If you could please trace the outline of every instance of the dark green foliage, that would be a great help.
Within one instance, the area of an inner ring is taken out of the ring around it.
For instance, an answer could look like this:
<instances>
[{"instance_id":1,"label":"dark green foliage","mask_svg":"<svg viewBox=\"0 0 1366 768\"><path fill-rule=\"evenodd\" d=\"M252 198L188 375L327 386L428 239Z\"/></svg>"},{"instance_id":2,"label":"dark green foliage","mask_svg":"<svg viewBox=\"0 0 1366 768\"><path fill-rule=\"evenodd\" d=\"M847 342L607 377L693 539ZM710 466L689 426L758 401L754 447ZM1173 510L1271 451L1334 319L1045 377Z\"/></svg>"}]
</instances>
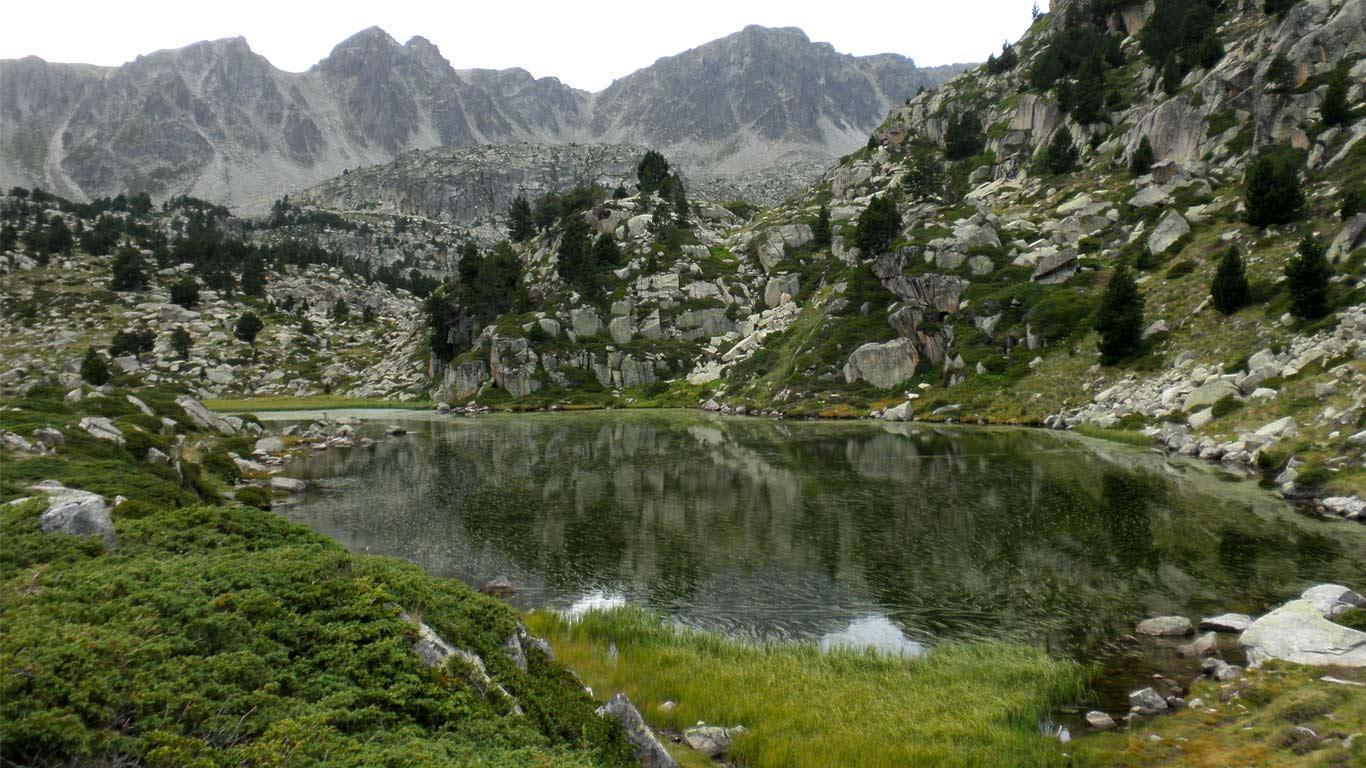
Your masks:
<instances>
[{"instance_id":1,"label":"dark green foliage","mask_svg":"<svg viewBox=\"0 0 1366 768\"><path fill-rule=\"evenodd\" d=\"M108 383L111 377L107 362L99 355L93 347L89 347L82 361L80 372L82 380L93 386L100 386Z\"/></svg>"},{"instance_id":2,"label":"dark green foliage","mask_svg":"<svg viewBox=\"0 0 1366 768\"><path fill-rule=\"evenodd\" d=\"M256 338L265 325L253 311L247 311L239 317L234 326L234 334L236 338L253 346Z\"/></svg>"},{"instance_id":3,"label":"dark green foliage","mask_svg":"<svg viewBox=\"0 0 1366 768\"><path fill-rule=\"evenodd\" d=\"M812 226L813 242L816 247L822 249L830 247L832 239L830 212L828 205L823 203L818 210L816 220Z\"/></svg>"},{"instance_id":4,"label":"dark green foliage","mask_svg":"<svg viewBox=\"0 0 1366 768\"><path fill-rule=\"evenodd\" d=\"M965 111L952 116L948 119L945 131L945 155L952 160L964 159L981 153L985 141L980 118L975 111Z\"/></svg>"},{"instance_id":5,"label":"dark green foliage","mask_svg":"<svg viewBox=\"0 0 1366 768\"><path fill-rule=\"evenodd\" d=\"M1326 257L1325 248L1312 237L1306 236L1300 243L1296 253L1287 263L1285 269L1291 300L1290 313L1299 319L1315 319L1325 316L1329 310L1328 296L1329 284L1333 271Z\"/></svg>"},{"instance_id":6,"label":"dark green foliage","mask_svg":"<svg viewBox=\"0 0 1366 768\"><path fill-rule=\"evenodd\" d=\"M1283 17L1299 0L1264 0L1263 6L1265 14L1279 16Z\"/></svg>"},{"instance_id":7,"label":"dark green foliage","mask_svg":"<svg viewBox=\"0 0 1366 768\"><path fill-rule=\"evenodd\" d=\"M571 217L565 220L557 253L557 272L564 281L575 288L579 293L590 301L597 299L601 289L599 284L589 225L580 217Z\"/></svg>"},{"instance_id":8,"label":"dark green foliage","mask_svg":"<svg viewBox=\"0 0 1366 768\"><path fill-rule=\"evenodd\" d=\"M464 248L459 262L457 280L434 291L424 302L424 313L432 354L440 362L448 362L457 354L468 348L483 327L509 311L521 311L527 302L527 294L522 278L521 264L510 244L503 240L486 257L471 243Z\"/></svg>"},{"instance_id":9,"label":"dark green foliage","mask_svg":"<svg viewBox=\"0 0 1366 768\"><path fill-rule=\"evenodd\" d=\"M343 323L349 319L350 313L349 306L345 299L338 299L334 305L331 314L332 319L336 322Z\"/></svg>"},{"instance_id":10,"label":"dark green foliage","mask_svg":"<svg viewBox=\"0 0 1366 768\"><path fill-rule=\"evenodd\" d=\"M874 256L885 251L898 234L901 226L901 219L896 203L890 195L884 194L873 198L869 205L858 218L855 240L857 246L865 256Z\"/></svg>"},{"instance_id":11,"label":"dark green foliage","mask_svg":"<svg viewBox=\"0 0 1366 768\"><path fill-rule=\"evenodd\" d=\"M924 144L913 146L905 163L906 172L903 181L903 187L909 198L916 201L929 200L938 200L943 197L946 186L946 178L943 165L936 148Z\"/></svg>"},{"instance_id":12,"label":"dark green foliage","mask_svg":"<svg viewBox=\"0 0 1366 768\"><path fill-rule=\"evenodd\" d=\"M1180 91L1183 75L1181 67L1175 58L1171 58L1166 61L1161 70L1162 76L1161 82L1164 93L1171 95L1175 95Z\"/></svg>"},{"instance_id":13,"label":"dark green foliage","mask_svg":"<svg viewBox=\"0 0 1366 768\"><path fill-rule=\"evenodd\" d=\"M1224 252L1211 286L1211 295L1215 308L1224 314L1231 314L1250 302L1251 296L1241 253L1236 246L1232 246Z\"/></svg>"},{"instance_id":14,"label":"dark green foliage","mask_svg":"<svg viewBox=\"0 0 1366 768\"><path fill-rule=\"evenodd\" d=\"M1331 126L1338 126L1345 125L1351 120L1351 106L1348 101L1348 90L1349 86L1347 73L1340 67L1330 82L1325 93L1325 98L1321 108L1321 116L1324 123Z\"/></svg>"},{"instance_id":15,"label":"dark green foliage","mask_svg":"<svg viewBox=\"0 0 1366 768\"><path fill-rule=\"evenodd\" d=\"M648 150L637 165L638 188L641 195L648 195L657 191L669 176L669 163L662 154L654 150Z\"/></svg>"},{"instance_id":16,"label":"dark green foliage","mask_svg":"<svg viewBox=\"0 0 1366 768\"><path fill-rule=\"evenodd\" d=\"M1285 147L1273 147L1265 150L1251 163L1245 174L1245 196L1247 219L1252 224L1260 227L1288 224L1301 218L1305 202L1300 180L1300 169L1302 162L1300 153Z\"/></svg>"},{"instance_id":17,"label":"dark green foliage","mask_svg":"<svg viewBox=\"0 0 1366 768\"><path fill-rule=\"evenodd\" d=\"M1145 55L1153 64L1176 62L1178 78L1200 62L1202 45L1208 37L1214 35L1218 20L1215 0L1156 0L1154 10L1140 34L1140 40Z\"/></svg>"},{"instance_id":18,"label":"dark green foliage","mask_svg":"<svg viewBox=\"0 0 1366 768\"><path fill-rule=\"evenodd\" d=\"M1151 270L1160 264L1161 260L1153 253L1148 245L1144 244L1142 248L1135 259L1135 268L1142 271Z\"/></svg>"},{"instance_id":19,"label":"dark green foliage","mask_svg":"<svg viewBox=\"0 0 1366 768\"><path fill-rule=\"evenodd\" d=\"M1001 55L998 57L993 54L989 58L986 65L987 73L994 74L1000 74L1009 71L1017 66L1019 61L1018 55L1010 43L1007 42L1003 44Z\"/></svg>"},{"instance_id":20,"label":"dark green foliage","mask_svg":"<svg viewBox=\"0 0 1366 768\"><path fill-rule=\"evenodd\" d=\"M1211 29L1201 41L1196 52L1196 58L1200 66L1205 69L1211 69L1223 58L1225 51L1222 42L1216 33Z\"/></svg>"},{"instance_id":21,"label":"dark green foliage","mask_svg":"<svg viewBox=\"0 0 1366 768\"><path fill-rule=\"evenodd\" d=\"M1121 262L1112 275L1097 311L1094 327L1100 336L1098 347L1105 365L1113 365L1135 354L1141 348L1144 314L1144 300L1126 264Z\"/></svg>"},{"instance_id":22,"label":"dark green foliage","mask_svg":"<svg viewBox=\"0 0 1366 768\"><path fill-rule=\"evenodd\" d=\"M1340 209L1340 214L1343 220L1349 219L1366 210L1366 184L1360 184L1344 191L1342 197Z\"/></svg>"},{"instance_id":23,"label":"dark green foliage","mask_svg":"<svg viewBox=\"0 0 1366 768\"><path fill-rule=\"evenodd\" d=\"M199 302L199 290L197 282L191 277L186 276L173 284L170 290L171 302L187 309L193 308Z\"/></svg>"},{"instance_id":24,"label":"dark green foliage","mask_svg":"<svg viewBox=\"0 0 1366 768\"><path fill-rule=\"evenodd\" d=\"M153 350L155 343L155 334L151 329L142 328L135 330L122 330L114 333L109 350L110 357L119 357L127 355L139 356Z\"/></svg>"},{"instance_id":25,"label":"dark green foliage","mask_svg":"<svg viewBox=\"0 0 1366 768\"><path fill-rule=\"evenodd\" d=\"M244 260L240 277L240 288L243 294L256 297L264 297L266 293L266 283L265 264L259 256L254 255Z\"/></svg>"},{"instance_id":26,"label":"dark green foliage","mask_svg":"<svg viewBox=\"0 0 1366 768\"><path fill-rule=\"evenodd\" d=\"M610 232L599 233L593 245L593 258L594 266L598 269L613 269L621 267L623 261L621 251L614 236Z\"/></svg>"},{"instance_id":27,"label":"dark green foliage","mask_svg":"<svg viewBox=\"0 0 1366 768\"><path fill-rule=\"evenodd\" d=\"M1083 61L1075 80L1067 80L1058 84L1057 89L1059 107L1070 114L1077 123L1085 125L1101 122L1106 98L1105 65L1098 50Z\"/></svg>"},{"instance_id":28,"label":"dark green foliage","mask_svg":"<svg viewBox=\"0 0 1366 768\"><path fill-rule=\"evenodd\" d=\"M1144 136L1141 140L1139 145L1132 154L1130 160L1130 170L1134 176L1141 176L1149 173L1155 160L1154 152L1148 137Z\"/></svg>"},{"instance_id":29,"label":"dark green foliage","mask_svg":"<svg viewBox=\"0 0 1366 768\"><path fill-rule=\"evenodd\" d=\"M7 252L17 248L19 240L18 232L13 224L5 223L0 229L0 252Z\"/></svg>"},{"instance_id":30,"label":"dark green foliage","mask_svg":"<svg viewBox=\"0 0 1366 768\"><path fill-rule=\"evenodd\" d=\"M136 248L128 246L119 249L115 256L112 267L111 289L117 291L136 291L144 289L147 284L147 278L146 269L142 255Z\"/></svg>"},{"instance_id":31,"label":"dark green foliage","mask_svg":"<svg viewBox=\"0 0 1366 768\"><path fill-rule=\"evenodd\" d=\"M188 360L190 351L193 345L193 339L190 333L182 326L178 326L171 332L171 345L181 360Z\"/></svg>"},{"instance_id":32,"label":"dark green foliage","mask_svg":"<svg viewBox=\"0 0 1366 768\"><path fill-rule=\"evenodd\" d=\"M1094 303L1081 293L1066 289L1059 289L1045 294L1029 311L1026 319L1032 332L1049 342L1061 340L1081 331L1085 328L1087 319L1091 316L1095 308Z\"/></svg>"},{"instance_id":33,"label":"dark green foliage","mask_svg":"<svg viewBox=\"0 0 1366 768\"><path fill-rule=\"evenodd\" d=\"M1079 156L1079 152L1069 128L1064 125L1056 131L1042 154L1042 164L1045 171L1051 174L1063 174L1068 173L1075 169Z\"/></svg>"},{"instance_id":34,"label":"dark green foliage","mask_svg":"<svg viewBox=\"0 0 1366 768\"><path fill-rule=\"evenodd\" d=\"M269 510L272 506L272 500L269 491L259 487L253 486L246 486L235 490L235 498L239 503L259 509L264 510Z\"/></svg>"},{"instance_id":35,"label":"dark green foliage","mask_svg":"<svg viewBox=\"0 0 1366 768\"><path fill-rule=\"evenodd\" d=\"M8 584L36 578L35 589L11 590L4 604L6 632L0 633L4 702L0 731L4 763L18 765L272 766L488 765L492 768L632 765L630 748L614 722L594 715L594 703L565 669L531 648L526 671L518 670L499 648L516 629L516 616L502 604L398 561L354 556L329 540L273 514L245 507L142 508L127 517L114 513L119 545L108 550L97 539L43 534L37 526L38 503L0 509L0 577ZM418 615L446 640L483 658L494 681L515 696L527 716L509 717L505 700L482 693L458 665L426 670L411 649L418 631L402 612Z\"/></svg>"},{"instance_id":36,"label":"dark green foliage","mask_svg":"<svg viewBox=\"0 0 1366 768\"><path fill-rule=\"evenodd\" d=\"M510 206L508 215L509 219L508 231L510 239L514 242L524 242L532 237L535 232L535 225L531 206L525 195L518 195L513 201Z\"/></svg>"},{"instance_id":37,"label":"dark green foliage","mask_svg":"<svg viewBox=\"0 0 1366 768\"><path fill-rule=\"evenodd\" d=\"M371 324L375 322L377 318L375 311L371 306L365 305L362 309L362 322L366 324Z\"/></svg>"},{"instance_id":38,"label":"dark green foliage","mask_svg":"<svg viewBox=\"0 0 1366 768\"><path fill-rule=\"evenodd\" d=\"M1273 86L1272 91L1279 93L1287 93L1295 87L1296 72L1294 67L1283 51L1277 53L1268 67L1265 76L1265 81Z\"/></svg>"}]
</instances>

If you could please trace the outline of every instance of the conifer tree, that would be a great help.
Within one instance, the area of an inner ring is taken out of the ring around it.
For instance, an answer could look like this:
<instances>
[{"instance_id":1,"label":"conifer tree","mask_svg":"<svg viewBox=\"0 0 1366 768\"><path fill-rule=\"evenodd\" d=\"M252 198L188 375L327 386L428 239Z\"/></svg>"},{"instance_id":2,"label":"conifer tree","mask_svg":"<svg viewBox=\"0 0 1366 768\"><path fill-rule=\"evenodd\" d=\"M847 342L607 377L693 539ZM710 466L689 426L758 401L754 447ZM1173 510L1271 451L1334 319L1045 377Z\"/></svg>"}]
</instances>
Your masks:
<instances>
[{"instance_id":1,"label":"conifer tree","mask_svg":"<svg viewBox=\"0 0 1366 768\"><path fill-rule=\"evenodd\" d=\"M509 206L509 236L513 242L524 242L532 237L535 232L535 225L531 206L525 195L518 195Z\"/></svg>"},{"instance_id":2,"label":"conifer tree","mask_svg":"<svg viewBox=\"0 0 1366 768\"><path fill-rule=\"evenodd\" d=\"M1134 176L1141 176L1150 172L1155 159L1154 151L1148 137L1145 135L1141 140L1139 145L1132 154L1130 160L1130 168Z\"/></svg>"},{"instance_id":3,"label":"conifer tree","mask_svg":"<svg viewBox=\"0 0 1366 768\"><path fill-rule=\"evenodd\" d=\"M1316 319L1328 314L1328 290L1333 271L1326 257L1325 248L1314 238L1307 236L1301 241L1296 254L1286 265L1285 272L1291 297L1291 315L1303 319Z\"/></svg>"},{"instance_id":4,"label":"conifer tree","mask_svg":"<svg viewBox=\"0 0 1366 768\"><path fill-rule=\"evenodd\" d=\"M1211 286L1211 294L1214 306L1223 314L1232 314L1250 301L1250 291L1243 260L1237 246L1232 246L1224 252Z\"/></svg>"},{"instance_id":5,"label":"conifer tree","mask_svg":"<svg viewBox=\"0 0 1366 768\"><path fill-rule=\"evenodd\" d=\"M93 386L102 386L110 381L110 371L107 363L92 346L88 348L81 365L80 372L82 380Z\"/></svg>"},{"instance_id":6,"label":"conifer tree","mask_svg":"<svg viewBox=\"0 0 1366 768\"><path fill-rule=\"evenodd\" d=\"M829 208L827 204L822 203L818 211L816 220L812 228L813 242L817 248L827 248L831 245L832 237L830 214Z\"/></svg>"},{"instance_id":7,"label":"conifer tree","mask_svg":"<svg viewBox=\"0 0 1366 768\"><path fill-rule=\"evenodd\" d=\"M1301 186L1299 168L1301 161L1298 153L1281 147L1273 147L1261 153L1251 164L1245 172L1245 198L1247 219L1252 224L1260 227L1288 224L1300 218L1305 204L1305 198Z\"/></svg>"},{"instance_id":8,"label":"conifer tree","mask_svg":"<svg viewBox=\"0 0 1366 768\"><path fill-rule=\"evenodd\" d=\"M1113 365L1133 355L1141 346L1144 315L1144 301L1126 263L1121 262L1112 275L1097 312L1095 327L1100 336L1098 347L1104 364Z\"/></svg>"},{"instance_id":9,"label":"conifer tree","mask_svg":"<svg viewBox=\"0 0 1366 768\"><path fill-rule=\"evenodd\" d=\"M869 205L860 216L857 223L856 244L866 257L883 253L896 237L901 227L901 220L895 201L888 195L884 194L873 198Z\"/></svg>"}]
</instances>

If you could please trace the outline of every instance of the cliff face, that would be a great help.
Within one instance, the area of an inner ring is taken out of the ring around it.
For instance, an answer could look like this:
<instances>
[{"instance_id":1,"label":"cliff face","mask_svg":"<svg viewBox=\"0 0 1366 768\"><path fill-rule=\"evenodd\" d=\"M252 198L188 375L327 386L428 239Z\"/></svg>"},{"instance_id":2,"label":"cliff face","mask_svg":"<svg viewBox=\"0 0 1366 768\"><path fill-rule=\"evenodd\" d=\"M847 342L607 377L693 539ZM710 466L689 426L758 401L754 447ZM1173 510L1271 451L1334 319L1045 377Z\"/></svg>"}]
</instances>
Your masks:
<instances>
[{"instance_id":1,"label":"cliff face","mask_svg":"<svg viewBox=\"0 0 1366 768\"><path fill-rule=\"evenodd\" d=\"M553 78L534 78L523 70L455 70L432 43L418 36L401 45L377 27L365 30L340 43L328 57L303 74L282 72L251 50L241 38L199 43L182 49L156 52L114 69L48 63L36 58L0 62L0 127L7 139L0 148L0 184L44 187L77 198L140 190L163 196L186 193L249 210L261 210L280 195L339 174L343 169L384 162L409 149L526 141L547 144L600 141L641 143L672 150L680 161L736 172L769 167L780 158L829 160L856 147L891 105L946 77L944 70L921 71L902 56L852 57L808 40L800 31L752 27L621 79L600 95L573 89Z\"/></svg>"}]
</instances>

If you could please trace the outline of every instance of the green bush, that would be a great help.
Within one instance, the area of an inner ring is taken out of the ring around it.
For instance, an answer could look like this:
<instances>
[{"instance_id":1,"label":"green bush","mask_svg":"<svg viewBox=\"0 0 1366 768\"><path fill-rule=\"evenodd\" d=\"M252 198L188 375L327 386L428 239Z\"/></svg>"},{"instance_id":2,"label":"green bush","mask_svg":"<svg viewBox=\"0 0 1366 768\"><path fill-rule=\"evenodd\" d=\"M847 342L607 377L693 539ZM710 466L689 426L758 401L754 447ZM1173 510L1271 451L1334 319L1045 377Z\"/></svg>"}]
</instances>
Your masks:
<instances>
[{"instance_id":1,"label":"green bush","mask_svg":"<svg viewBox=\"0 0 1366 768\"><path fill-rule=\"evenodd\" d=\"M80 373L82 380L93 386L101 386L108 383L111 377L107 362L99 355L93 347L89 347L81 362Z\"/></svg>"},{"instance_id":2,"label":"green bush","mask_svg":"<svg viewBox=\"0 0 1366 768\"><path fill-rule=\"evenodd\" d=\"M234 495L236 500L242 504L264 510L269 510L272 506L272 500L270 492L263 488L256 486L244 486L236 490Z\"/></svg>"},{"instance_id":3,"label":"green bush","mask_svg":"<svg viewBox=\"0 0 1366 768\"><path fill-rule=\"evenodd\" d=\"M1085 329L1087 320L1095 310L1094 302L1082 294L1069 290L1057 290L1047 294L1030 309L1026 318L1030 325L1030 329L1047 341L1055 341L1063 339Z\"/></svg>"},{"instance_id":4,"label":"green bush","mask_svg":"<svg viewBox=\"0 0 1366 768\"><path fill-rule=\"evenodd\" d=\"M857 247L867 256L873 256L885 252L900 231L901 219L895 200L888 194L884 193L873 198L869 205L859 216L855 239Z\"/></svg>"},{"instance_id":5,"label":"green bush","mask_svg":"<svg viewBox=\"0 0 1366 768\"><path fill-rule=\"evenodd\" d=\"M1211 294L1214 306L1223 314L1232 314L1249 302L1251 295L1241 254L1236 246L1231 246L1224 252L1211 286Z\"/></svg>"},{"instance_id":6,"label":"green bush","mask_svg":"<svg viewBox=\"0 0 1366 768\"><path fill-rule=\"evenodd\" d=\"M1291 297L1291 314L1298 318L1311 320L1325 316L1329 311L1328 296L1329 286L1333 271L1326 258L1324 247L1311 237L1306 236L1301 242L1295 255L1286 264L1285 271Z\"/></svg>"},{"instance_id":7,"label":"green bush","mask_svg":"<svg viewBox=\"0 0 1366 768\"><path fill-rule=\"evenodd\" d=\"M1141 348L1142 340L1144 300L1126 265L1121 262L1111 277L1096 314L1095 329L1100 335L1098 346L1105 364L1112 365L1136 354Z\"/></svg>"},{"instance_id":8,"label":"green bush","mask_svg":"<svg viewBox=\"0 0 1366 768\"><path fill-rule=\"evenodd\" d=\"M0 580L32 579L33 589L8 591L4 604L5 630L0 636L1 748L5 764L190 766L281 765L586 766L629 766L632 754L618 725L594 714L594 703L568 671L532 647L523 672L499 649L517 626L511 610L450 580L431 579L414 566L393 560L355 556L318 534L265 512L243 507L198 507L156 511L133 520L114 514L119 546L109 550L96 538L47 535L38 529L39 503L0 507ZM508 718L506 702L453 670L426 670L412 651L417 629L400 615L406 609L455 645L482 657L493 680L517 699L526 715Z\"/></svg>"}]
</instances>

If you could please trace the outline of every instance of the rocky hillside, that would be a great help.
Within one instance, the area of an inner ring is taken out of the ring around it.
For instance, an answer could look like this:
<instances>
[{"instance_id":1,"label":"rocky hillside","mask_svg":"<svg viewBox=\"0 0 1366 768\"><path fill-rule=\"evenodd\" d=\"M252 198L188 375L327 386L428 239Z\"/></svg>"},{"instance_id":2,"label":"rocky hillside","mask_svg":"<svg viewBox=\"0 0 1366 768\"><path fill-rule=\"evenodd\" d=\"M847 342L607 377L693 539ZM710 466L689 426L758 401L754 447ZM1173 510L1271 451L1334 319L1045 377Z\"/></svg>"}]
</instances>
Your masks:
<instances>
[{"instance_id":1,"label":"rocky hillside","mask_svg":"<svg viewBox=\"0 0 1366 768\"><path fill-rule=\"evenodd\" d=\"M740 412L1031 423L1104 430L1124 439L1157 439L1174 451L1261 470L1287 493L1360 493L1365 486L1366 314L1362 312L1366 217L1352 208L1366 177L1363 0L1300 2L1278 17L1251 3L1204 6L1208 16L1187 15L1182 4L1105 2L1063 2L995 61L892 111L866 147L844 158L804 193L742 222L713 207L696 206L682 231L661 225L650 195L601 201L583 216L598 233L610 233L625 255L601 280L601 297L583 295L561 277L562 224L518 248L532 300L530 310L460 335L472 343L443 370L444 396L538 407L577 402L687 404ZM1118 360L1101 360L1095 326L1103 293L1122 263L1136 276L1144 338ZM1249 170L1263 158L1288 158L1305 198L1299 212L1276 224L1249 221ZM1284 270L1305 238L1326 248L1331 277L1321 317L1296 317ZM1243 305L1219 312L1209 299L1215 271L1231 248L1242 260L1250 287ZM1165 37L1142 34L1148 23L1198 41L1154 63L1153 50ZM1089 51L1097 92L1066 76L1068 54ZM1327 119L1323 105L1332 87L1346 106ZM1331 508L1360 515L1361 503L1334 499ZM831 219L828 245L820 229L822 209Z\"/></svg>"},{"instance_id":2,"label":"rocky hillside","mask_svg":"<svg viewBox=\"0 0 1366 768\"><path fill-rule=\"evenodd\" d=\"M185 193L249 211L263 211L275 198L358 166L386 162L404 150L526 141L550 144L602 141L643 143L668 148L695 168L714 165L732 174L800 160L827 160L858 145L891 106L956 72L957 68L922 70L902 56L853 57L836 53L828 44L811 43L799 30L750 27L616 81L599 95L573 89L553 78L534 78L522 69L456 71L433 44L419 36L401 45L377 27L362 31L338 45L329 56L303 74L279 71L238 37L149 54L117 68L50 63L34 57L0 62L0 186L37 186L74 199L147 191L159 198Z\"/></svg>"},{"instance_id":3,"label":"rocky hillside","mask_svg":"<svg viewBox=\"0 0 1366 768\"><path fill-rule=\"evenodd\" d=\"M228 218L214 220L222 247L209 258L187 235L201 209L189 203L144 213L121 210L97 212L64 200L0 195L0 222L21 239L0 264L5 272L0 323L0 385L10 397L54 379L79 400L86 354L92 349L118 383L188 387L202 398L333 395L410 401L426 396L428 378L416 298L405 288L393 288L368 276L379 268L347 257L343 247L323 248L304 238L302 225L242 233L239 221ZM250 286L251 258L236 255L259 244L269 244L268 261L257 262L260 288ZM248 312L258 316L263 326L250 344L237 334L238 321ZM86 233L67 248L45 245L54 230ZM137 285L117 284L121 264L136 263ZM121 349L119 335L149 333L145 343ZM177 286L187 283L196 289L191 300L177 294ZM241 279L226 279L216 270L221 261ZM185 349L177 349L176 333L183 332ZM316 250L311 256L289 257L308 248Z\"/></svg>"}]
</instances>

